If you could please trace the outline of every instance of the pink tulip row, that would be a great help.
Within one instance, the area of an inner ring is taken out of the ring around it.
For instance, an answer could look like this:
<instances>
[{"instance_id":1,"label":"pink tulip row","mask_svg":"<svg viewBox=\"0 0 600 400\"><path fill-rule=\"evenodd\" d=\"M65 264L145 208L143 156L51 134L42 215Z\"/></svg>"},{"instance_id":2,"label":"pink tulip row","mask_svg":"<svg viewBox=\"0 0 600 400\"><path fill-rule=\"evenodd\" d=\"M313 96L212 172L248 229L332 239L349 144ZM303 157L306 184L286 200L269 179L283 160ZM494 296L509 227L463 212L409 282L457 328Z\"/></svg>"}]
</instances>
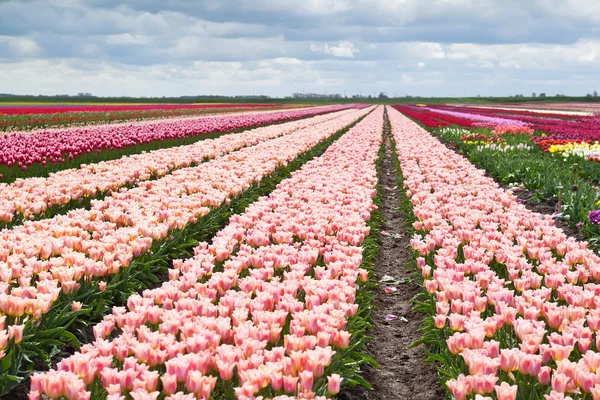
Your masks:
<instances>
[{"instance_id":1,"label":"pink tulip row","mask_svg":"<svg viewBox=\"0 0 600 400\"><path fill-rule=\"evenodd\" d=\"M478 126L492 127L492 128L501 126L522 127L528 126L527 123L515 118L492 116L476 114L474 113L462 112L459 107L455 107L447 109L438 107L434 108L427 108L427 110L437 113L454 117L466 119L477 122Z\"/></svg>"},{"instance_id":2,"label":"pink tulip row","mask_svg":"<svg viewBox=\"0 0 600 400\"><path fill-rule=\"evenodd\" d=\"M417 262L424 279L424 285L435 301L434 323L441 336L447 335L446 345L450 353L463 359L469 373L448 381L447 386L457 400L473 396L483 399L495 392L496 398L505 400L541 398L542 393L547 400L570 399L569 393L582 393L595 400L600 398L600 310L600 285L595 283L600 279L600 258L587 248L587 244L566 236L561 229L556 228L551 218L529 211L509 192L504 190L465 159L448 149L428 133L399 113L393 112L390 116L408 196L414 208L416 234L411 241L412 248L420 254Z\"/></svg>"},{"instance_id":3,"label":"pink tulip row","mask_svg":"<svg viewBox=\"0 0 600 400\"><path fill-rule=\"evenodd\" d=\"M15 166L25 169L30 165L40 163L44 165L48 162L61 162L89 152L97 152L108 149L117 149L155 141L181 138L213 132L225 132L260 125L286 121L333 111L364 106L360 105L337 105L267 113L260 112L241 115L233 114L223 116L173 120L164 120L152 123L112 125L80 127L70 129L41 131L34 133L19 133L0 136L0 165Z\"/></svg>"},{"instance_id":4,"label":"pink tulip row","mask_svg":"<svg viewBox=\"0 0 600 400\"><path fill-rule=\"evenodd\" d=\"M46 178L39 177L16 180L13 184L0 184L0 222L11 222L17 214L22 214L25 219L42 214L50 207L63 205L72 201L118 189L128 185L134 185L157 176L163 176L176 169L202 163L205 159L213 159L235 150L302 129L320 124L350 113L358 114L362 111L350 109L281 124L257 128L234 135L226 135L218 138L201 141L191 145L174 147L126 157L114 160L85 165L80 168L64 170L53 174Z\"/></svg>"},{"instance_id":5,"label":"pink tulip row","mask_svg":"<svg viewBox=\"0 0 600 400\"><path fill-rule=\"evenodd\" d=\"M541 114L541 116L593 116L594 112L582 111L578 109L554 109L535 107L519 106L507 106L485 105L467 105L468 109L477 109L479 108L487 111L504 112L509 112L514 115L515 114L534 115Z\"/></svg>"},{"instance_id":6,"label":"pink tulip row","mask_svg":"<svg viewBox=\"0 0 600 400\"><path fill-rule=\"evenodd\" d=\"M593 114L600 114L600 104L596 103L571 102L569 103L508 103L503 105L504 107L517 108L535 108L541 110L547 110L583 112L587 112ZM498 105L494 104L489 107L495 107Z\"/></svg>"},{"instance_id":7,"label":"pink tulip row","mask_svg":"<svg viewBox=\"0 0 600 400\"><path fill-rule=\"evenodd\" d=\"M133 258L147 251L154 241L163 240L175 229L180 229L206 215L212 207L217 207L287 164L301 154L369 112L372 108L355 113L345 114L314 127L298 130L293 134L280 137L224 155L197 167L183 168L158 180L144 182L137 187L116 192L102 201L94 201L90 210L78 209L51 219L27 222L21 226L0 231L0 313L14 318L15 325L31 318L38 318L47 312L62 292L68 294L78 289L82 281L99 280L101 289L106 286L102 278L130 265Z\"/></svg>"},{"instance_id":8,"label":"pink tulip row","mask_svg":"<svg viewBox=\"0 0 600 400\"><path fill-rule=\"evenodd\" d=\"M383 110L381 106L338 140L320 157L311 161L278 186L270 195L252 204L243 214L232 217L229 225L217 234L211 244L203 243L195 249L195 256L185 261L177 260L169 273L170 280L160 287L129 298L127 307L118 307L94 328L95 341L82 347L78 353L60 362L56 370L32 376L30 399L39 399L42 393L52 400L63 396L70 400L87 399L96 394L90 383L100 380L109 400L123 400L128 393L133 399L155 399L162 394L168 399L208 399L219 392L241 400L269 397L277 399L322 399L314 391L318 382L326 382L330 395L340 390L341 377L335 373L325 376L336 350L348 347L350 334L346 329L347 319L358 311L355 301L357 279L366 280L368 272L359 268L362 261L361 243L369 233L367 223L374 208L377 178L375 162L382 138Z\"/></svg>"}]
</instances>

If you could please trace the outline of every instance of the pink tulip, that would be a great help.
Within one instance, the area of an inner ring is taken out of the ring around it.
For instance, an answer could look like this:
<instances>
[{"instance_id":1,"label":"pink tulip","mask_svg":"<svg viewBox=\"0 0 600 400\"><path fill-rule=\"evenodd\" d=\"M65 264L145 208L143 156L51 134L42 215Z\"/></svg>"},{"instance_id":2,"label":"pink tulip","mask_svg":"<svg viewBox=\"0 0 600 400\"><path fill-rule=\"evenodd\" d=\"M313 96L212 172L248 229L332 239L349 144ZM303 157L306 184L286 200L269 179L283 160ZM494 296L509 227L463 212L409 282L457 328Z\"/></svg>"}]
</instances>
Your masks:
<instances>
[{"instance_id":1,"label":"pink tulip","mask_svg":"<svg viewBox=\"0 0 600 400\"><path fill-rule=\"evenodd\" d=\"M501 384L494 387L498 400L515 400L517 395L518 386L512 386L505 382L502 382Z\"/></svg>"},{"instance_id":2,"label":"pink tulip","mask_svg":"<svg viewBox=\"0 0 600 400\"><path fill-rule=\"evenodd\" d=\"M332 374L332 375L327 377L328 385L327 384L327 389L328 393L332 395L336 395L339 393L340 389L341 383L343 380L340 375L336 374Z\"/></svg>"},{"instance_id":3,"label":"pink tulip","mask_svg":"<svg viewBox=\"0 0 600 400\"><path fill-rule=\"evenodd\" d=\"M21 342L23 338L23 335L24 325L13 325L8 327L7 332L8 330L8 339L13 339L15 344L17 344ZM0 338L0 349L4 349L6 347L6 343L1 343L2 341Z\"/></svg>"},{"instance_id":4,"label":"pink tulip","mask_svg":"<svg viewBox=\"0 0 600 400\"><path fill-rule=\"evenodd\" d=\"M130 394L133 400L156 400L160 394L159 392L152 392L150 393L143 389L139 389L137 390L130 393Z\"/></svg>"}]
</instances>

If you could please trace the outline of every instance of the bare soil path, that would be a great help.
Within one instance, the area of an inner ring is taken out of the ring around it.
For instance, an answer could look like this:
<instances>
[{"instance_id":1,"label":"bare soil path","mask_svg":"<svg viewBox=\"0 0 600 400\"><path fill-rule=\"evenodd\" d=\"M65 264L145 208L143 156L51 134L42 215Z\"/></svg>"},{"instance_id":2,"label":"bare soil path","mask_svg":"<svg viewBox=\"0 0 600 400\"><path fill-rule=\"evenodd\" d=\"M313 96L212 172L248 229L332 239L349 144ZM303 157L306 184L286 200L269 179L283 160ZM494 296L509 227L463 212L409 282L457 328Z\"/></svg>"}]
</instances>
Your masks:
<instances>
[{"instance_id":1,"label":"bare soil path","mask_svg":"<svg viewBox=\"0 0 600 400\"><path fill-rule=\"evenodd\" d=\"M444 391L439 382L434 364L424 363L425 353L422 347L409 348L421 335L420 329L424 315L412 309L411 298L422 289L412 282L413 271L407 270L404 266L411 261L412 253L409 248L410 234L404 225L405 221L400 207L401 195L397 186L397 178L394 160L395 155L390 144L390 132L387 131L384 139L386 149L381 168L379 179L383 192L383 206L381 210L384 220L382 230L386 231L376 264L376 275L379 282L386 274L404 283L393 285L380 284L376 291L374 318L374 328L369 334L374 338L367 344L369 353L380 364L380 369L372 368L365 369L365 379L372 384L374 390L370 391L360 388L354 388L341 392L338 398L342 400L440 400L444 398ZM386 285L396 287L397 291L391 295L385 292ZM399 318L390 321L385 318L390 314Z\"/></svg>"}]
</instances>

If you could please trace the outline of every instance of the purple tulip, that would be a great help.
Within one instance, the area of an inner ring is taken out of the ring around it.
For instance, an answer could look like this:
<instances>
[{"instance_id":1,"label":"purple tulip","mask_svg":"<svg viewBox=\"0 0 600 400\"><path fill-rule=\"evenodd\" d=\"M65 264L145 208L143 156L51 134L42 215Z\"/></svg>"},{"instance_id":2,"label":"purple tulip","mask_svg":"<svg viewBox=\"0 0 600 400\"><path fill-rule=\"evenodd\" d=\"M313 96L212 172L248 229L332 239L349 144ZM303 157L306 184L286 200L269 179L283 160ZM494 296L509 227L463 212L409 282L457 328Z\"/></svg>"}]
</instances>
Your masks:
<instances>
[{"instance_id":1,"label":"purple tulip","mask_svg":"<svg viewBox=\"0 0 600 400\"><path fill-rule=\"evenodd\" d=\"M600 210L592 210L591 212L590 210L588 217L591 224L596 225L600 225Z\"/></svg>"}]
</instances>

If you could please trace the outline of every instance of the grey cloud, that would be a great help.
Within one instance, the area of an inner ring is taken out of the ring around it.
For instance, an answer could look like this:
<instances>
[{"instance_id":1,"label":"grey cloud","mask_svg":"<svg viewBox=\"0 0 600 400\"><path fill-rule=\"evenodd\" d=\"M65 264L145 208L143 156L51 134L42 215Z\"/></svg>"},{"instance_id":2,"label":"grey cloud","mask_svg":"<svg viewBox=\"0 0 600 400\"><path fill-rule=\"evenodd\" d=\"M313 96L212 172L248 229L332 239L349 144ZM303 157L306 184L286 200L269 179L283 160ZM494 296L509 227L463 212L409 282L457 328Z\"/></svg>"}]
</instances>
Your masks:
<instances>
[{"instance_id":1,"label":"grey cloud","mask_svg":"<svg viewBox=\"0 0 600 400\"><path fill-rule=\"evenodd\" d=\"M231 94L247 92L286 95L295 90L365 92L373 89L426 95L462 95L466 87L473 92L504 94L530 87L538 93L545 84L559 91L580 93L600 83L594 72L600 67L600 3L594 0L431 0L245 0L130 0L125 3L115 0L0 0L0 73L16 92L89 91L100 94L118 94L122 90L135 94L196 94L204 92Z\"/></svg>"}]
</instances>

